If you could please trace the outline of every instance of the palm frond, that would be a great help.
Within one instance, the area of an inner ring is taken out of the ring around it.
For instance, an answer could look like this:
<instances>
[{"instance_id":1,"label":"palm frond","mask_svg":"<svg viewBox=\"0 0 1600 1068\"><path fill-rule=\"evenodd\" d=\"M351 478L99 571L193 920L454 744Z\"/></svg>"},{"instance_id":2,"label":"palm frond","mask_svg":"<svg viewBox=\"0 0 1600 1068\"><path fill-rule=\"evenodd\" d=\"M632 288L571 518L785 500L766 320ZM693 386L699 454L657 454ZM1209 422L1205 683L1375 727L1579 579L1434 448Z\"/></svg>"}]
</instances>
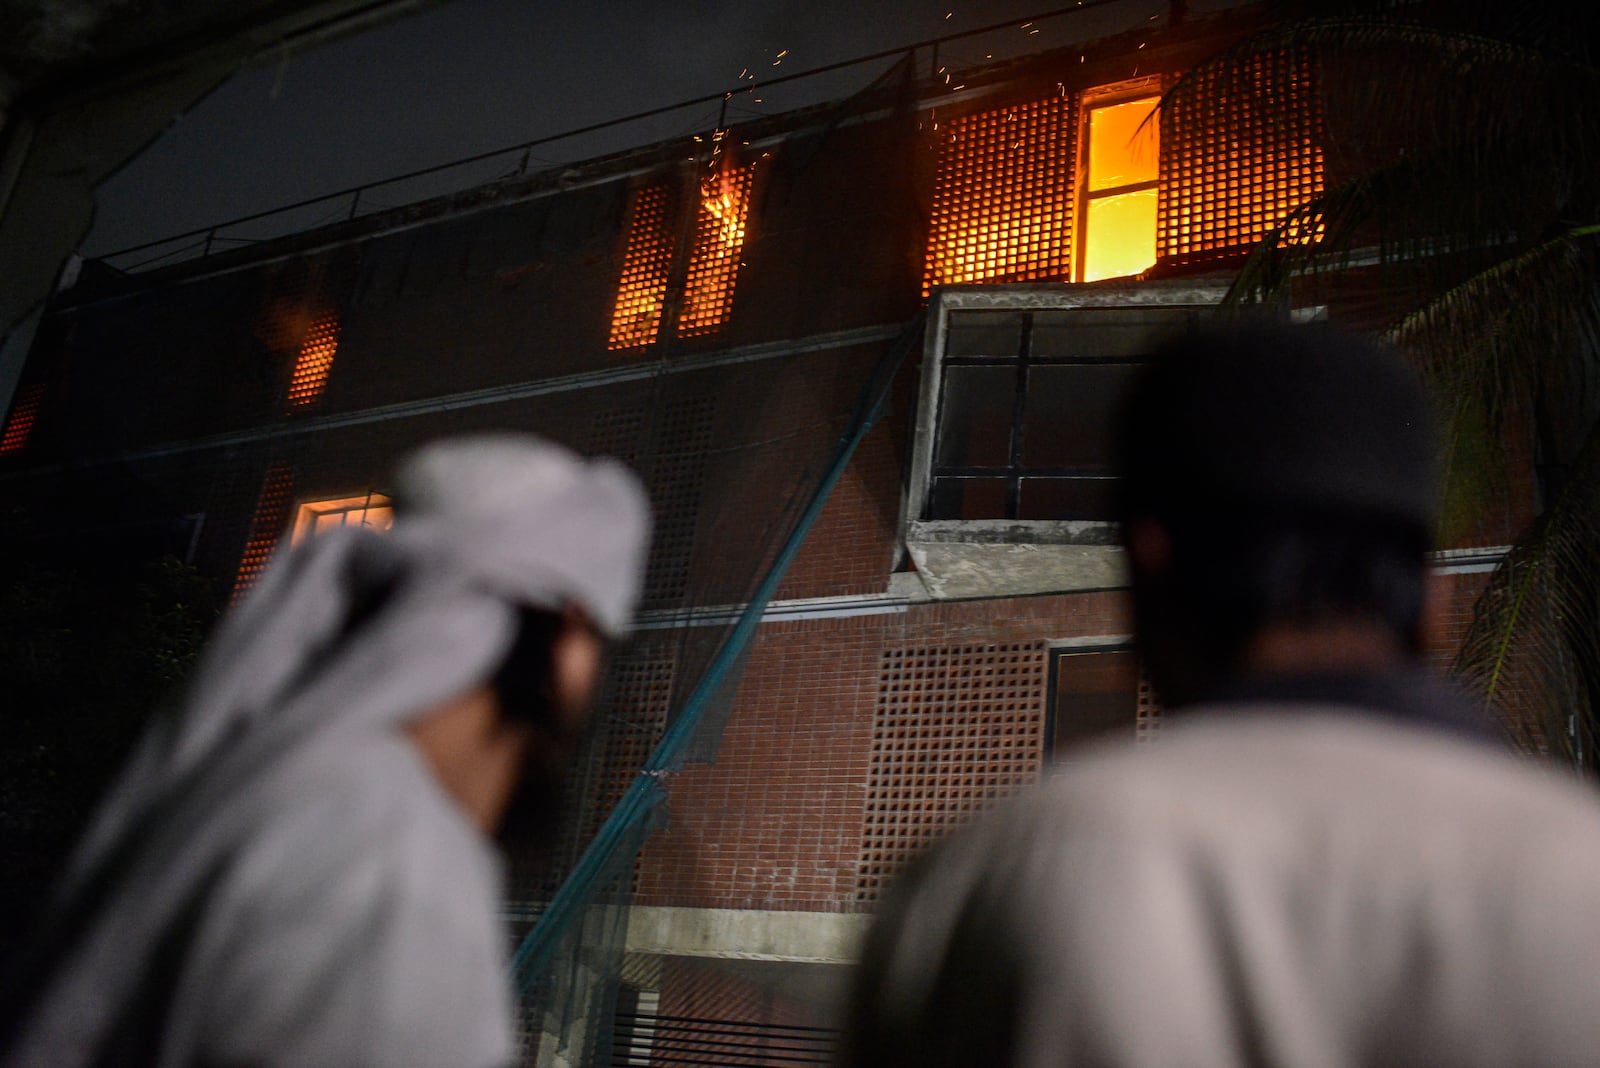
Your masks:
<instances>
[{"instance_id":1,"label":"palm frond","mask_svg":"<svg viewBox=\"0 0 1600 1068\"><path fill-rule=\"evenodd\" d=\"M1499 261L1447 289L1405 317L1389 331L1387 339L1408 352L1442 395L1478 397L1494 429L1502 426L1509 411L1531 413L1543 397L1581 403L1592 391L1600 358L1600 311L1595 288L1600 277L1599 224L1574 228Z\"/></svg>"},{"instance_id":2,"label":"palm frond","mask_svg":"<svg viewBox=\"0 0 1600 1068\"><path fill-rule=\"evenodd\" d=\"M1600 681L1600 479L1600 422L1593 426L1566 488L1502 562L1478 603L1473 623L1453 667L1453 674L1505 728L1512 740L1528 751L1549 754L1593 767L1595 741L1600 735L1596 697Z\"/></svg>"},{"instance_id":3,"label":"palm frond","mask_svg":"<svg viewBox=\"0 0 1600 1068\"><path fill-rule=\"evenodd\" d=\"M1518 134L1559 149L1561 155L1592 158L1600 143L1600 119L1589 106L1600 93L1600 69L1553 42L1500 31L1511 29L1516 20L1507 17L1485 25L1458 20L1444 24L1435 16L1426 22L1393 8L1361 15L1326 15L1277 21L1180 76L1163 95L1163 109L1190 97L1220 93L1239 100L1281 97L1286 89L1250 59L1293 49L1312 56L1332 144L1353 169L1373 165L1397 153L1428 153L1471 130L1493 143Z\"/></svg>"}]
</instances>

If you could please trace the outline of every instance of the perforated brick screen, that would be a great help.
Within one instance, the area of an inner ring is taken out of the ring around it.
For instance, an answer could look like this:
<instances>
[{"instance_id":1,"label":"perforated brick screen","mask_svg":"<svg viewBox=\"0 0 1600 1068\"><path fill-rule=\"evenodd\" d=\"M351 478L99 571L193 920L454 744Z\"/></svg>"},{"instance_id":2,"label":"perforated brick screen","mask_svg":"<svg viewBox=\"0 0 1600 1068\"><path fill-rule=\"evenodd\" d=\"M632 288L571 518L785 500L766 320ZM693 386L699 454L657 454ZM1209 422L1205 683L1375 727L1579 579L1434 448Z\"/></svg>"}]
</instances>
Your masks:
<instances>
[{"instance_id":1,"label":"perforated brick screen","mask_svg":"<svg viewBox=\"0 0 1600 1068\"><path fill-rule=\"evenodd\" d=\"M678 206L674 185L662 180L640 189L635 194L628 230L628 234L611 322L609 348L622 349L649 344L654 341L661 323L672 264Z\"/></svg>"},{"instance_id":2,"label":"perforated brick screen","mask_svg":"<svg viewBox=\"0 0 1600 1068\"><path fill-rule=\"evenodd\" d=\"M1173 100L1163 121L1157 224L1157 256L1165 263L1190 263L1237 253L1259 241L1298 206L1321 194L1323 188L1322 115L1315 89L1313 67L1305 52L1286 51L1250 58L1243 73L1229 70L1206 74L1197 90Z\"/></svg>"},{"instance_id":3,"label":"perforated brick screen","mask_svg":"<svg viewBox=\"0 0 1600 1068\"><path fill-rule=\"evenodd\" d=\"M1139 675L1136 721L1136 740L1141 743L1155 740L1162 725L1162 708L1146 672L1142 668Z\"/></svg>"},{"instance_id":4,"label":"perforated brick screen","mask_svg":"<svg viewBox=\"0 0 1600 1068\"><path fill-rule=\"evenodd\" d=\"M992 802L1037 779L1041 760L1047 667L1046 648L1042 642L893 648L883 652L855 897L870 902L914 854L935 839L968 822Z\"/></svg>"},{"instance_id":5,"label":"perforated brick screen","mask_svg":"<svg viewBox=\"0 0 1600 1068\"><path fill-rule=\"evenodd\" d=\"M279 535L287 525L293 503L294 469L287 464L274 464L264 478L250 524L248 538L237 569L232 598L237 604L264 571Z\"/></svg>"},{"instance_id":6,"label":"perforated brick screen","mask_svg":"<svg viewBox=\"0 0 1600 1068\"><path fill-rule=\"evenodd\" d=\"M1071 278L1076 99L1056 96L960 117L939 125L936 173L925 271L924 296L936 284Z\"/></svg>"},{"instance_id":7,"label":"perforated brick screen","mask_svg":"<svg viewBox=\"0 0 1600 1068\"><path fill-rule=\"evenodd\" d=\"M329 313L316 317L308 324L291 377L286 397L289 410L301 409L314 403L324 390L333 365L338 343L339 321L337 314Z\"/></svg>"},{"instance_id":8,"label":"perforated brick screen","mask_svg":"<svg viewBox=\"0 0 1600 1068\"><path fill-rule=\"evenodd\" d=\"M743 253L754 172L753 166L725 168L715 177L703 184L696 219L696 231L685 287L684 306L676 331L681 338L711 333L726 324L731 314L735 287Z\"/></svg>"},{"instance_id":9,"label":"perforated brick screen","mask_svg":"<svg viewBox=\"0 0 1600 1068\"><path fill-rule=\"evenodd\" d=\"M25 447L42 405L45 383L37 382L19 388L5 421L3 435L0 435L0 454L19 452Z\"/></svg>"}]
</instances>

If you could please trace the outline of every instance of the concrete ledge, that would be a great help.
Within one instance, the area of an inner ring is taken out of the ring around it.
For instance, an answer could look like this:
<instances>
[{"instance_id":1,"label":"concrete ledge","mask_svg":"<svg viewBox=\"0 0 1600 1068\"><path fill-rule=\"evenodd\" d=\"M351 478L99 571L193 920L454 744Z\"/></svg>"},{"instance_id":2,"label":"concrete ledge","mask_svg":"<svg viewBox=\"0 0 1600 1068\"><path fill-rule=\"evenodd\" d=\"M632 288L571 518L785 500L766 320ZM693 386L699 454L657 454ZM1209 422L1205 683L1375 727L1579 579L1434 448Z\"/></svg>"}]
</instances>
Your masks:
<instances>
[{"instance_id":1,"label":"concrete ledge","mask_svg":"<svg viewBox=\"0 0 1600 1068\"><path fill-rule=\"evenodd\" d=\"M842 964L857 960L860 946L871 915L763 910L711 909L656 906L636 906L630 909L626 945L627 952L659 955Z\"/></svg>"}]
</instances>

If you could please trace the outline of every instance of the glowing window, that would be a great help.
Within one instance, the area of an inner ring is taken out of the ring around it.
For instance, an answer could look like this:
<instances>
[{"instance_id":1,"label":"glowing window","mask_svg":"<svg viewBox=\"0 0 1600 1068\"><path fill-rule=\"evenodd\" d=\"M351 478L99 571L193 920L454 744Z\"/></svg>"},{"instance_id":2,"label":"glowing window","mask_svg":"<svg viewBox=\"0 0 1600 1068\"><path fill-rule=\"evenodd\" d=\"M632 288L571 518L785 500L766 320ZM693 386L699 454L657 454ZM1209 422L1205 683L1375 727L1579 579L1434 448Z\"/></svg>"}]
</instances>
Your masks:
<instances>
[{"instance_id":1,"label":"glowing window","mask_svg":"<svg viewBox=\"0 0 1600 1068\"><path fill-rule=\"evenodd\" d=\"M340 322L335 314L327 314L312 320L303 339L287 392L287 404L291 410L304 407L315 402L325 388L337 349Z\"/></svg>"},{"instance_id":2,"label":"glowing window","mask_svg":"<svg viewBox=\"0 0 1600 1068\"><path fill-rule=\"evenodd\" d=\"M671 189L666 183L657 183L639 190L635 198L612 318L608 347L613 350L646 345L655 340L662 320L673 261L673 219Z\"/></svg>"},{"instance_id":3,"label":"glowing window","mask_svg":"<svg viewBox=\"0 0 1600 1068\"><path fill-rule=\"evenodd\" d=\"M1140 273L1154 264L1156 257L1157 187L1159 158L1159 132L1154 113L1160 97L1153 95L1085 107L1086 141L1080 282Z\"/></svg>"},{"instance_id":4,"label":"glowing window","mask_svg":"<svg viewBox=\"0 0 1600 1068\"><path fill-rule=\"evenodd\" d=\"M702 186L693 248L686 281L684 305L677 327L678 337L689 337L709 333L726 324L731 313L733 294L745 238L753 169L728 167Z\"/></svg>"},{"instance_id":5,"label":"glowing window","mask_svg":"<svg viewBox=\"0 0 1600 1068\"><path fill-rule=\"evenodd\" d=\"M1076 122L1073 101L1058 96L1050 98L961 117L937 127L938 155L924 279L924 296L936 284L1070 279L1074 200L1071 176Z\"/></svg>"},{"instance_id":6,"label":"glowing window","mask_svg":"<svg viewBox=\"0 0 1600 1068\"><path fill-rule=\"evenodd\" d=\"M294 472L288 465L276 464L270 468L264 480L250 524L245 547L239 565L231 598L234 603L239 602L264 570L288 517L292 499Z\"/></svg>"},{"instance_id":7,"label":"glowing window","mask_svg":"<svg viewBox=\"0 0 1600 1068\"><path fill-rule=\"evenodd\" d=\"M350 497L302 502L297 508L290 543L297 544L306 539L334 529L350 526L367 527L378 530L387 530L393 525L393 508L388 497L376 493Z\"/></svg>"},{"instance_id":8,"label":"glowing window","mask_svg":"<svg viewBox=\"0 0 1600 1068\"><path fill-rule=\"evenodd\" d=\"M40 382L21 387L17 392L0 437L0 455L18 452L25 447L37 418L43 399L44 383Z\"/></svg>"}]
</instances>

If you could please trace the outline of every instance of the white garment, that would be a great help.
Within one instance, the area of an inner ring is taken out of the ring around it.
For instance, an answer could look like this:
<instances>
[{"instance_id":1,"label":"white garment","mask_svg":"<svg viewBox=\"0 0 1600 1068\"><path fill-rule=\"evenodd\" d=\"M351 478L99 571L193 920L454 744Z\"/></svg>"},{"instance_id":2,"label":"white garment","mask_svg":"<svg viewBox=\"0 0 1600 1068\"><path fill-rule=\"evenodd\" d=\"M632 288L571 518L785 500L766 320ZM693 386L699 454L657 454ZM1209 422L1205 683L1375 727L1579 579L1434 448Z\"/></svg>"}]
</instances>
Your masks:
<instances>
[{"instance_id":1,"label":"white garment","mask_svg":"<svg viewBox=\"0 0 1600 1068\"><path fill-rule=\"evenodd\" d=\"M852 1063L863 1065L1179 1066L1540 1065L1593 1063L1600 1048L1600 806L1586 785L1437 730L1382 722L1357 710L1325 706L1256 715L1195 710L1169 727L1153 750L1105 750L941 844L894 887L868 940L855 1010Z\"/></svg>"},{"instance_id":2,"label":"white garment","mask_svg":"<svg viewBox=\"0 0 1600 1068\"><path fill-rule=\"evenodd\" d=\"M386 536L355 528L333 532L276 558L256 590L218 629L180 711L154 722L80 844L31 955L13 979L0 1018L0 1064L57 1068L97 1065L405 1065L475 1068L509 1062L513 1019L499 910L499 872L491 847L446 794L403 733L405 725L489 680L516 636L519 608L580 606L609 631L624 627L638 590L649 526L646 500L634 477L612 462L584 460L537 439L488 435L425 447L400 473L396 525Z\"/></svg>"}]
</instances>

